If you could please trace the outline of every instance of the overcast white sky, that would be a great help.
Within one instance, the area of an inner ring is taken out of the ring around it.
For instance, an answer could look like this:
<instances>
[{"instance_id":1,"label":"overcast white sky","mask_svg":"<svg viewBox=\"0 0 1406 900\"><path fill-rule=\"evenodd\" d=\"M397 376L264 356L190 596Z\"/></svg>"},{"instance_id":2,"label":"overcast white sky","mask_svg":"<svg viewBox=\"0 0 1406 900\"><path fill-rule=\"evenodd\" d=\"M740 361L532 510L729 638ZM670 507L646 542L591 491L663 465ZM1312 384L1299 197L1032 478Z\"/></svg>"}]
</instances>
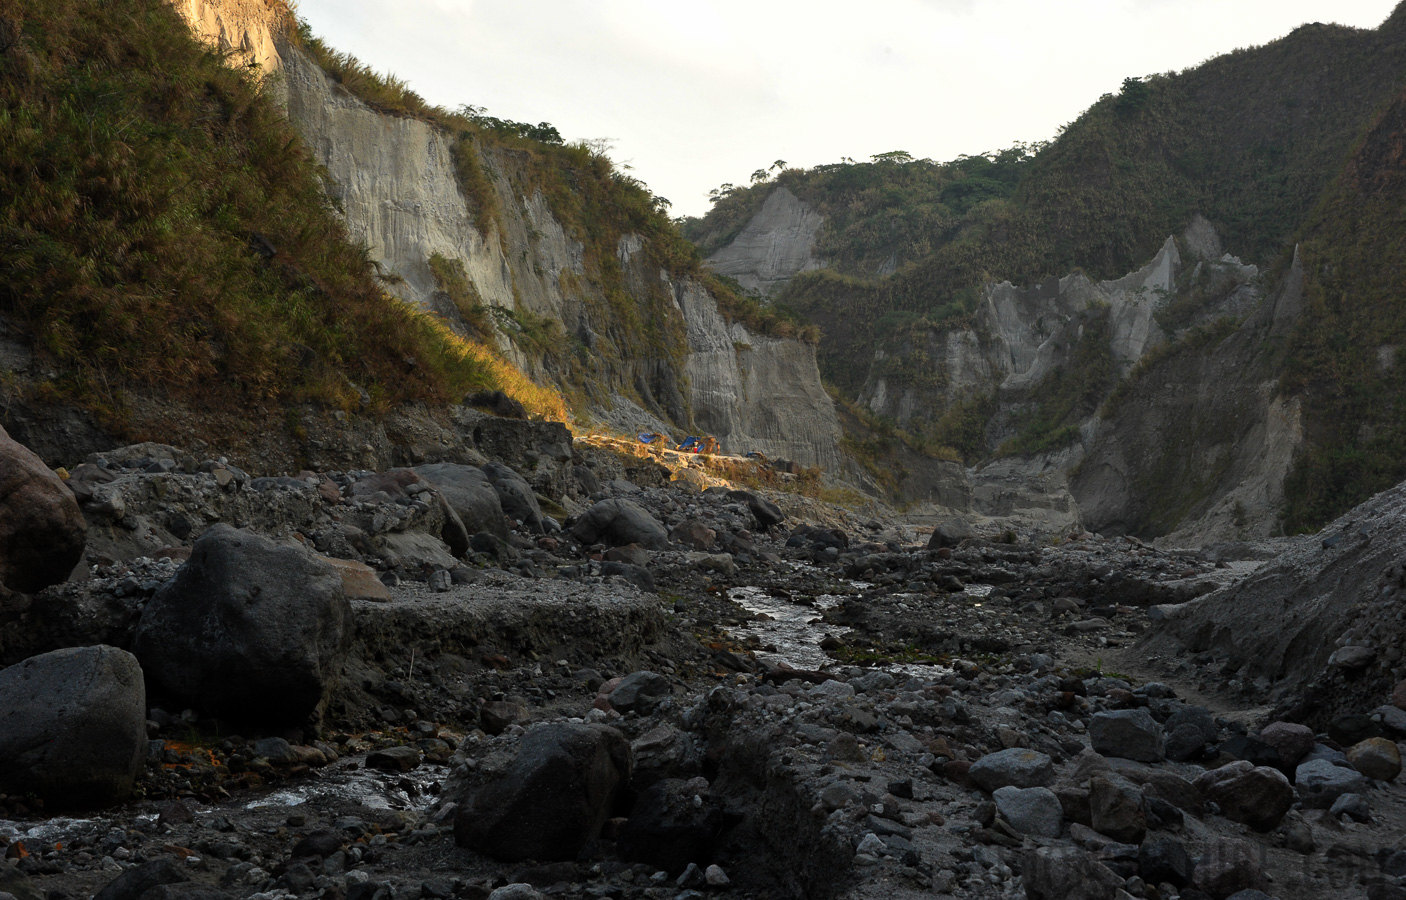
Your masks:
<instances>
[{"instance_id":1,"label":"overcast white sky","mask_svg":"<svg viewBox=\"0 0 1406 900\"><path fill-rule=\"evenodd\" d=\"M427 100L452 108L470 102L501 118L554 124L568 140L613 138L612 156L673 204L673 215L705 213L709 190L725 182L746 184L752 172L782 158L794 166L809 166L899 149L938 160L1001 149L1019 141L1047 140L1105 92L1117 92L1124 77L1183 69L1238 47L1267 43L1305 22L1334 22L1373 29L1390 14L1396 0L1059 0L795 0L299 0L298 12L333 46L403 78Z\"/></svg>"}]
</instances>

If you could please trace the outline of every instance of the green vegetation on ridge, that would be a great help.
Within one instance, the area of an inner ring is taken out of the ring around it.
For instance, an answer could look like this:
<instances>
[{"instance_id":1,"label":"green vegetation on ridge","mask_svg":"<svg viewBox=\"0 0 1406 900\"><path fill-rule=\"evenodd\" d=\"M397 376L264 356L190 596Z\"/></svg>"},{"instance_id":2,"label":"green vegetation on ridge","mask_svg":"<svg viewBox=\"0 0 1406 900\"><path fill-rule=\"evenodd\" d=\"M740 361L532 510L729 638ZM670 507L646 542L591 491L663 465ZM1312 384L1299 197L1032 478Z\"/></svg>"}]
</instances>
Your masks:
<instances>
[{"instance_id":1,"label":"green vegetation on ridge","mask_svg":"<svg viewBox=\"0 0 1406 900\"><path fill-rule=\"evenodd\" d=\"M121 425L126 388L156 389L212 407L311 400L355 409L363 387L379 409L404 400L451 400L477 388L497 386L494 374L471 359L428 320L384 294L366 252L350 243L325 194L318 169L278 108L253 83L196 42L175 12L162 0L90 5L71 0L0 0L0 21L13 39L0 53L0 315L9 316L60 376L51 389L85 403Z\"/></svg>"},{"instance_id":2,"label":"green vegetation on ridge","mask_svg":"<svg viewBox=\"0 0 1406 900\"><path fill-rule=\"evenodd\" d=\"M1286 481L1286 527L1292 531L1312 530L1374 493L1406 479L1406 238L1406 94L1403 90L1372 122L1347 168L1315 212L1304 233L1300 251L1305 280L1306 308L1290 342L1283 391L1304 398L1303 416L1309 443Z\"/></svg>"},{"instance_id":3,"label":"green vegetation on ridge","mask_svg":"<svg viewBox=\"0 0 1406 900\"><path fill-rule=\"evenodd\" d=\"M1025 286L1078 271L1095 280L1117 278L1140 267L1199 213L1212 223L1228 251L1261 268L1263 292L1271 293L1300 234L1308 277L1309 309L1290 345L1270 348L1258 357L1268 379L1288 368L1281 389L1304 399L1306 446L1287 488L1289 527L1311 528L1406 475L1405 363L1394 362L1402 344L1398 250L1403 194L1380 165L1374 177L1334 186L1363 131L1406 84L1406 9L1404 3L1375 31L1312 24L1261 47L1233 51L1187 71L1127 79L1046 144L937 164L900 154L812 169L759 170L751 186L723 186L709 215L683 226L708 254L727 245L778 186L788 189L826 219L815 250L831 268L799 274L775 297L819 325L825 336L818 350L822 374L851 400L882 376L888 397L921 396L918 413L905 424L914 434L960 436L941 443L985 455L985 435L1006 428L1012 411L1027 410L1005 452L1035 452L1065 443L1077 418L1099 408L1112 415L1128 390L1119 390L1104 347L1079 348L1038 396L947 398L941 346L946 332L970 326L983 284L1008 280ZM1148 376L1175 354L1208 353L1239 324L1211 313L1240 283L1235 273L1210 264L1185 276L1156 320L1169 333L1186 337L1136 368L1124 385ZM1176 516L1158 515L1158 528L1171 527ZM1384 118L1378 132L1401 134ZM1377 144L1378 161L1394 157Z\"/></svg>"}]
</instances>

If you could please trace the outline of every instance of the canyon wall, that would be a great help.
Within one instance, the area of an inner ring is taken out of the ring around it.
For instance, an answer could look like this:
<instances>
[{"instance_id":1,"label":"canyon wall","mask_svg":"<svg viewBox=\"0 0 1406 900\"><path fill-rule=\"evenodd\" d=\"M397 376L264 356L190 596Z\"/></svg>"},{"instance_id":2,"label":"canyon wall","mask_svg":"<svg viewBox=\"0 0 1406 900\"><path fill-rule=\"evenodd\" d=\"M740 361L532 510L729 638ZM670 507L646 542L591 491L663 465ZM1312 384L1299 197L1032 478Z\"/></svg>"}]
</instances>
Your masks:
<instances>
[{"instance_id":1,"label":"canyon wall","mask_svg":"<svg viewBox=\"0 0 1406 900\"><path fill-rule=\"evenodd\" d=\"M363 242L387 275L387 290L462 327L459 311L442 290L429 264L433 256L460 262L480 302L510 315L493 317L497 347L539 380L567 380L513 340L514 318L553 321L590 375L591 399L583 413L618 430L700 431L716 435L728 453L755 451L837 471L841 465L840 430L833 403L821 386L813 345L752 334L720 313L716 299L693 279L675 277L650 264L641 236L622 235L616 253L641 325L618 311L600 285L591 282L580 241L574 238L514 151L475 142L471 148L497 199L491 225L482 232L476 225L477 208L461 188L455 166L456 138L432 122L375 109L331 78L292 36L286 6L263 0L177 0L175 6L202 40L231 54L240 65L254 60L330 178L329 188L354 239ZM676 348L656 335L672 329L682 338Z\"/></svg>"}]
</instances>

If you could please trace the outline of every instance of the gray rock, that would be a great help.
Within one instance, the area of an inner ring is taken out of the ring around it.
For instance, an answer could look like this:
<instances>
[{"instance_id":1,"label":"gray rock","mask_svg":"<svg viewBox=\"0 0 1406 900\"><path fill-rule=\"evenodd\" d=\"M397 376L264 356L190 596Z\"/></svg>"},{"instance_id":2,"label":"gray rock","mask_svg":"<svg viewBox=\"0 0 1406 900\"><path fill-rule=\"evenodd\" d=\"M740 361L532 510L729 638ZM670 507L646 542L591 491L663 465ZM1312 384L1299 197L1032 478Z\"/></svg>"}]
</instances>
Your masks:
<instances>
[{"instance_id":1,"label":"gray rock","mask_svg":"<svg viewBox=\"0 0 1406 900\"><path fill-rule=\"evenodd\" d=\"M253 742L252 749L255 756L263 758L274 764L291 764L295 759L295 754L290 743L285 739L277 736L258 739Z\"/></svg>"},{"instance_id":2,"label":"gray rock","mask_svg":"<svg viewBox=\"0 0 1406 900\"><path fill-rule=\"evenodd\" d=\"M162 885L183 884L189 881L189 876L181 867L179 862L173 856L163 856L127 870L119 875L95 894L93 900L137 900L144 894Z\"/></svg>"},{"instance_id":3,"label":"gray rock","mask_svg":"<svg viewBox=\"0 0 1406 900\"><path fill-rule=\"evenodd\" d=\"M366 759L366 767L391 772L408 772L417 767L423 761L423 755L420 750L410 746L393 746L371 752Z\"/></svg>"},{"instance_id":4,"label":"gray rock","mask_svg":"<svg viewBox=\"0 0 1406 900\"><path fill-rule=\"evenodd\" d=\"M1191 882L1194 869L1194 864L1181 841L1168 837L1145 840L1139 849L1139 874L1149 884L1169 883L1178 888L1184 887Z\"/></svg>"},{"instance_id":5,"label":"gray rock","mask_svg":"<svg viewBox=\"0 0 1406 900\"><path fill-rule=\"evenodd\" d=\"M1350 793L1339 796L1330 809L1330 814L1336 817L1347 816L1358 822L1365 823L1370 821L1370 809L1368 800L1363 794Z\"/></svg>"},{"instance_id":6,"label":"gray rock","mask_svg":"<svg viewBox=\"0 0 1406 900\"><path fill-rule=\"evenodd\" d=\"M101 646L55 650L0 670L0 790L18 795L36 793L51 808L96 808L120 802L128 796L147 752L145 687L138 659L121 649Z\"/></svg>"},{"instance_id":7,"label":"gray rock","mask_svg":"<svg viewBox=\"0 0 1406 900\"><path fill-rule=\"evenodd\" d=\"M1223 837L1209 846L1197 861L1193 880L1195 887L1217 898L1226 898L1239 891L1258 888L1264 879L1254 847L1245 841Z\"/></svg>"},{"instance_id":8,"label":"gray rock","mask_svg":"<svg viewBox=\"0 0 1406 900\"><path fill-rule=\"evenodd\" d=\"M1200 758L1204 753L1207 743L1202 732L1196 725L1184 722L1166 735L1164 750L1166 757L1171 760L1181 762Z\"/></svg>"},{"instance_id":9,"label":"gray rock","mask_svg":"<svg viewBox=\"0 0 1406 900\"><path fill-rule=\"evenodd\" d=\"M609 696L610 705L622 713L633 712L644 714L652 711L664 699L670 695L672 688L669 679L662 675L648 671L639 671L626 676Z\"/></svg>"},{"instance_id":10,"label":"gray rock","mask_svg":"<svg viewBox=\"0 0 1406 900\"><path fill-rule=\"evenodd\" d=\"M1119 842L1137 844L1141 842L1146 832L1146 815L1141 792L1130 782L1120 776L1110 773L1105 776L1096 776L1090 779L1089 797L1092 827L1096 831Z\"/></svg>"},{"instance_id":11,"label":"gray rock","mask_svg":"<svg viewBox=\"0 0 1406 900\"><path fill-rule=\"evenodd\" d=\"M10 897L14 900L46 900L46 891L41 887L39 881L33 880L17 869L7 864L0 864L0 898Z\"/></svg>"},{"instance_id":12,"label":"gray rock","mask_svg":"<svg viewBox=\"0 0 1406 900\"><path fill-rule=\"evenodd\" d=\"M1114 900L1124 881L1084 851L1070 847L1042 847L1025 853L1021 860L1026 895L1029 900Z\"/></svg>"},{"instance_id":13,"label":"gray rock","mask_svg":"<svg viewBox=\"0 0 1406 900\"><path fill-rule=\"evenodd\" d=\"M1277 769L1262 766L1258 767L1247 761L1241 760L1202 774L1195 779L1194 784L1207 799L1217 803L1226 817L1261 831L1267 831L1277 826L1292 806L1294 799L1294 792L1287 778Z\"/></svg>"},{"instance_id":14,"label":"gray rock","mask_svg":"<svg viewBox=\"0 0 1406 900\"><path fill-rule=\"evenodd\" d=\"M468 533L487 532L501 538L506 538L507 532L503 507L493 484L482 470L472 466L449 463L416 466L415 471L436 487L463 523Z\"/></svg>"},{"instance_id":15,"label":"gray rock","mask_svg":"<svg viewBox=\"0 0 1406 900\"><path fill-rule=\"evenodd\" d=\"M1285 766L1296 767L1314 747L1315 739L1313 731L1304 725L1286 722L1274 722L1262 729L1258 738L1276 750Z\"/></svg>"},{"instance_id":16,"label":"gray rock","mask_svg":"<svg viewBox=\"0 0 1406 900\"><path fill-rule=\"evenodd\" d=\"M1002 817L1021 833L1047 837L1059 837L1063 824L1063 811L1059 798L1052 792L1044 787L1021 788L1006 786L993 791L993 798Z\"/></svg>"},{"instance_id":17,"label":"gray rock","mask_svg":"<svg viewBox=\"0 0 1406 900\"><path fill-rule=\"evenodd\" d=\"M807 694L820 702L848 699L857 696L855 687L846 682L831 678L813 686L808 689Z\"/></svg>"},{"instance_id":18,"label":"gray rock","mask_svg":"<svg viewBox=\"0 0 1406 900\"><path fill-rule=\"evenodd\" d=\"M495 889L488 895L487 900L542 900L543 895L531 885L526 883L513 883Z\"/></svg>"},{"instance_id":19,"label":"gray rock","mask_svg":"<svg viewBox=\"0 0 1406 900\"><path fill-rule=\"evenodd\" d=\"M971 765L968 775L973 784L990 793L1006 785L1021 788L1036 787L1047 787L1054 779L1055 773L1051 758L1046 754L1024 748L1011 748L984 756Z\"/></svg>"},{"instance_id":20,"label":"gray rock","mask_svg":"<svg viewBox=\"0 0 1406 900\"><path fill-rule=\"evenodd\" d=\"M133 648L148 678L166 692L205 711L232 720L274 725L302 723L321 704L337 676L350 628L350 606L337 570L301 548L278 545L266 538L220 524L210 529L195 543L190 560L151 599L138 622Z\"/></svg>"},{"instance_id":21,"label":"gray rock","mask_svg":"<svg viewBox=\"0 0 1406 900\"><path fill-rule=\"evenodd\" d=\"M1196 730L1201 737L1203 743L1210 743L1216 741L1219 735L1219 730L1209 709L1201 706L1185 706L1172 713L1167 719L1164 725L1164 731L1169 734L1179 728L1190 726Z\"/></svg>"},{"instance_id":22,"label":"gray rock","mask_svg":"<svg viewBox=\"0 0 1406 900\"><path fill-rule=\"evenodd\" d=\"M1352 768L1336 765L1327 760L1315 759L1301 764L1297 767L1294 780L1299 800L1305 808L1329 809L1337 798L1347 793L1365 793L1370 783L1366 777Z\"/></svg>"},{"instance_id":23,"label":"gray rock","mask_svg":"<svg viewBox=\"0 0 1406 900\"><path fill-rule=\"evenodd\" d=\"M1380 717L1381 723L1389 732L1399 736L1406 733L1406 711L1390 704L1379 707L1373 711L1373 717Z\"/></svg>"},{"instance_id":24,"label":"gray rock","mask_svg":"<svg viewBox=\"0 0 1406 900\"><path fill-rule=\"evenodd\" d=\"M597 502L578 518L570 530L577 539L587 544L604 543L613 546L621 546L634 543L648 549L659 550L668 546L668 534L661 524L649 513L633 501L621 499L608 499Z\"/></svg>"},{"instance_id":25,"label":"gray rock","mask_svg":"<svg viewBox=\"0 0 1406 900\"><path fill-rule=\"evenodd\" d=\"M1371 779L1385 781L1394 781L1400 773L1402 768L1401 756L1395 742L1386 738L1376 737L1364 740L1349 748L1346 754L1348 760L1357 770Z\"/></svg>"},{"instance_id":26,"label":"gray rock","mask_svg":"<svg viewBox=\"0 0 1406 900\"><path fill-rule=\"evenodd\" d=\"M74 496L55 473L34 453L15 441L0 427L0 587L32 594L47 586L64 581L80 561L86 542L87 525Z\"/></svg>"},{"instance_id":27,"label":"gray rock","mask_svg":"<svg viewBox=\"0 0 1406 900\"><path fill-rule=\"evenodd\" d=\"M956 547L966 540L977 537L975 530L964 519L957 517L951 517L940 522L935 526L927 546L929 550Z\"/></svg>"},{"instance_id":28,"label":"gray rock","mask_svg":"<svg viewBox=\"0 0 1406 900\"><path fill-rule=\"evenodd\" d=\"M727 493L729 499L743 501L756 520L761 531L766 531L785 522L785 517L780 508L771 502L749 491L733 490Z\"/></svg>"},{"instance_id":29,"label":"gray rock","mask_svg":"<svg viewBox=\"0 0 1406 900\"><path fill-rule=\"evenodd\" d=\"M540 504L529 483L513 469L500 463L488 463L480 468L497 493L503 512L521 523L524 528L537 533L544 533L544 524Z\"/></svg>"},{"instance_id":30,"label":"gray rock","mask_svg":"<svg viewBox=\"0 0 1406 900\"><path fill-rule=\"evenodd\" d=\"M505 771L476 791L468 802L462 803L453 825L457 845L512 862L527 859L554 861L575 859L588 842L597 837L629 781L632 769L629 744L620 732L602 725L547 724L529 730L521 741L517 756Z\"/></svg>"},{"instance_id":31,"label":"gray rock","mask_svg":"<svg viewBox=\"0 0 1406 900\"><path fill-rule=\"evenodd\" d=\"M1146 709L1108 711L1097 713L1092 717L1089 728L1093 749L1102 755L1146 762L1159 762L1165 757L1162 728Z\"/></svg>"}]
</instances>

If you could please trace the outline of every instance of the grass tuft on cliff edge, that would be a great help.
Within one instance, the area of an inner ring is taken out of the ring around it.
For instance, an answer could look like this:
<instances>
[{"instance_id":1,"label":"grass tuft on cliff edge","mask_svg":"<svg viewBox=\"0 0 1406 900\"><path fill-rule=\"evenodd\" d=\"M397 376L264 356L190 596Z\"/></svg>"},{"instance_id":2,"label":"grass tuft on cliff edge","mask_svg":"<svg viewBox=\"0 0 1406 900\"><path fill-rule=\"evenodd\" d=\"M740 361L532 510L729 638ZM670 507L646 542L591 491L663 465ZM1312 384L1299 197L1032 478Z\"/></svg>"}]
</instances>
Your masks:
<instances>
[{"instance_id":1,"label":"grass tuft on cliff edge","mask_svg":"<svg viewBox=\"0 0 1406 900\"><path fill-rule=\"evenodd\" d=\"M484 387L526 392L530 383L483 348L467 344L383 291L366 250L350 242L325 193L321 172L281 112L254 82L198 43L164 0L96 4L67 0L0 0L0 275L0 314L32 342L45 368L58 374L43 388L49 399L80 402L122 430L128 391L164 394L174 400L232 412L258 405L311 402L353 410L369 395L371 413L408 401L451 402ZM539 415L556 415L562 404L535 394L525 398Z\"/></svg>"}]
</instances>

